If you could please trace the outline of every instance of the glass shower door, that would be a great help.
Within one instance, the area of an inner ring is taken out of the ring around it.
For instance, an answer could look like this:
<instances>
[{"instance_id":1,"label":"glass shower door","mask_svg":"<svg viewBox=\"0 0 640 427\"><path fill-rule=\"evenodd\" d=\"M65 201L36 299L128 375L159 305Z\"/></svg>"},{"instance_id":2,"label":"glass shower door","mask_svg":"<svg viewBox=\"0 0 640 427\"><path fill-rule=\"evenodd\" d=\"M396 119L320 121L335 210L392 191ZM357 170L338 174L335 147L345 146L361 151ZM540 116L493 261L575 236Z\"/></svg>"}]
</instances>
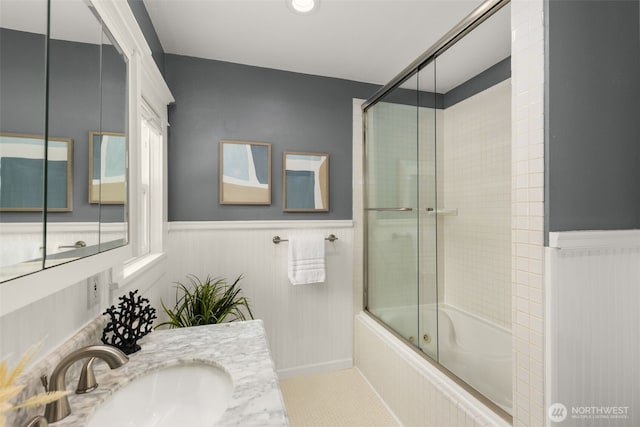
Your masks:
<instances>
[{"instance_id":1,"label":"glass shower door","mask_svg":"<svg viewBox=\"0 0 640 427\"><path fill-rule=\"evenodd\" d=\"M420 349L434 360L438 360L438 317L437 312L438 294L438 244L441 240L438 235L437 219L437 185L438 181L436 173L436 139L437 131L441 128L439 119L443 118L439 108L443 97L435 93L435 67L433 61L423 66L417 74L418 86L418 170L419 182L418 207L419 235L419 315L418 332Z\"/></svg>"},{"instance_id":2,"label":"glass shower door","mask_svg":"<svg viewBox=\"0 0 640 427\"><path fill-rule=\"evenodd\" d=\"M414 345L419 345L418 311L419 295L419 265L418 196L419 190L417 79L415 75L399 88L395 89L367 111L366 145L366 177L365 192L366 240L367 309L388 326Z\"/></svg>"},{"instance_id":3,"label":"glass shower door","mask_svg":"<svg viewBox=\"0 0 640 427\"><path fill-rule=\"evenodd\" d=\"M372 315L438 364L444 372L506 419L512 408L511 263L511 158L510 9L502 3L473 21L473 26L443 43L435 45L386 86L367 102L365 110L365 307Z\"/></svg>"}]
</instances>

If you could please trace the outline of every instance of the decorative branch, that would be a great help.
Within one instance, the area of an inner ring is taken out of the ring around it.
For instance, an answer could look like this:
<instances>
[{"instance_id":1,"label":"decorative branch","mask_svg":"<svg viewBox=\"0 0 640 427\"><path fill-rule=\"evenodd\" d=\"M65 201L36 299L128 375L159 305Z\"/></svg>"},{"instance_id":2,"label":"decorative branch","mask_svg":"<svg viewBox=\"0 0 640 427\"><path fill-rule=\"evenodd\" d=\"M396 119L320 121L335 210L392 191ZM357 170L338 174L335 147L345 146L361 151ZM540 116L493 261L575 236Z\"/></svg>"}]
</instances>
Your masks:
<instances>
[{"instance_id":1,"label":"decorative branch","mask_svg":"<svg viewBox=\"0 0 640 427\"><path fill-rule=\"evenodd\" d=\"M127 355L139 351L141 347L136 342L153 330L152 326L153 320L157 318L155 314L157 310L149 305L149 300L137 295L138 290L130 291L128 295L121 296L118 308L111 306L102 314L109 315L110 320L104 328L101 341L105 344L111 345L116 347L123 351Z\"/></svg>"}]
</instances>

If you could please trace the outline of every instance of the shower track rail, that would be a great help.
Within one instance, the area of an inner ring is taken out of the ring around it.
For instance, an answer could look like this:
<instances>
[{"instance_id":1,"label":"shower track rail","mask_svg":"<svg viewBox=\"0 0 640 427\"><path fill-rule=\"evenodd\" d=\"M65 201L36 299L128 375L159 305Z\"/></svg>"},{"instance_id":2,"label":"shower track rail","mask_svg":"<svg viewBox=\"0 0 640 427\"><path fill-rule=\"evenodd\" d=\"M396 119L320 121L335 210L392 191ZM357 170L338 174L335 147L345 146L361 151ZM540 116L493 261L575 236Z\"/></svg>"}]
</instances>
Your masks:
<instances>
[{"instance_id":1,"label":"shower track rail","mask_svg":"<svg viewBox=\"0 0 640 427\"><path fill-rule=\"evenodd\" d=\"M487 0L456 25L397 75L390 81L362 104L362 110L365 111L379 101L383 97L410 78L413 74L429 62L439 56L459 40L497 12L504 6L508 4L511 0Z\"/></svg>"}]
</instances>

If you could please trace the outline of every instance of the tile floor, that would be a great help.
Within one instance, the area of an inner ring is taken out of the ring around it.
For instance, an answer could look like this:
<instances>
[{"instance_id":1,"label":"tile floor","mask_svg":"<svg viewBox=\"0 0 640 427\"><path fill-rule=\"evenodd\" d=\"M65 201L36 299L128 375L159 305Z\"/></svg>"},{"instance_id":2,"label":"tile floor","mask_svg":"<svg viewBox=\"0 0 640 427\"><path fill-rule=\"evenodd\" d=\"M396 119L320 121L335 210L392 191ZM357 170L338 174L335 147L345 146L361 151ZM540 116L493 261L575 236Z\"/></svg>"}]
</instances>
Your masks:
<instances>
[{"instance_id":1,"label":"tile floor","mask_svg":"<svg viewBox=\"0 0 640 427\"><path fill-rule=\"evenodd\" d=\"M281 388L292 427L400 427L385 406L357 369L353 368L344 370L334 371L286 379L281 381Z\"/></svg>"}]
</instances>

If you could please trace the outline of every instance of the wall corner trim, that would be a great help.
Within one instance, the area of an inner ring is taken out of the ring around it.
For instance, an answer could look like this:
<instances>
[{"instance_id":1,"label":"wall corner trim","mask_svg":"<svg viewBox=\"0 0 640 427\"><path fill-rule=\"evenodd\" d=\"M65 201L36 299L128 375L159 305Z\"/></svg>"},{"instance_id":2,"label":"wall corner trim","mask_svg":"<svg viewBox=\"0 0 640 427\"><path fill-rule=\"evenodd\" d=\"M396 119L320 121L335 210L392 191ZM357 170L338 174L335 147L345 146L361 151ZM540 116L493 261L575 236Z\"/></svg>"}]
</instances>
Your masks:
<instances>
[{"instance_id":1,"label":"wall corner trim","mask_svg":"<svg viewBox=\"0 0 640 427\"><path fill-rule=\"evenodd\" d=\"M257 230L274 229L305 229L328 228L352 228L354 224L353 220L329 220L325 221L319 220L303 221L305 220L281 221L274 221L180 221L168 223L168 232L183 231L206 230L242 230L253 229Z\"/></svg>"},{"instance_id":2,"label":"wall corner trim","mask_svg":"<svg viewBox=\"0 0 640 427\"><path fill-rule=\"evenodd\" d=\"M549 247L556 249L580 249L587 248L591 249L612 248L632 248L640 247L640 230L636 229L628 230L599 230L575 231L549 232Z\"/></svg>"}]
</instances>

